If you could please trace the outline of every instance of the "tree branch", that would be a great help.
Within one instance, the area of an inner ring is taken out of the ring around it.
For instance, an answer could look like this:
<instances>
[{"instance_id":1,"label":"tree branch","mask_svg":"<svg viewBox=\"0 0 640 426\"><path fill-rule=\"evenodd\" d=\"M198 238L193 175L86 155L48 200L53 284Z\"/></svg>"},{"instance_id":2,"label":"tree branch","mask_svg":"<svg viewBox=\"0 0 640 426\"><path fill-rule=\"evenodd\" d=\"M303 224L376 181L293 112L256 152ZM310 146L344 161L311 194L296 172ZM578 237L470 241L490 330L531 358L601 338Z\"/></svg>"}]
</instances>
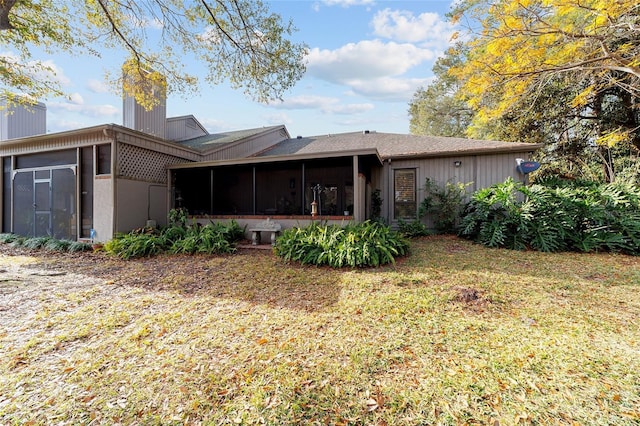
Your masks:
<instances>
[{"instance_id":1,"label":"tree branch","mask_svg":"<svg viewBox=\"0 0 640 426\"><path fill-rule=\"evenodd\" d=\"M9 14L11 10L15 4L17 0L0 0L0 30L11 30L15 28L11 23L9 19Z\"/></svg>"}]
</instances>

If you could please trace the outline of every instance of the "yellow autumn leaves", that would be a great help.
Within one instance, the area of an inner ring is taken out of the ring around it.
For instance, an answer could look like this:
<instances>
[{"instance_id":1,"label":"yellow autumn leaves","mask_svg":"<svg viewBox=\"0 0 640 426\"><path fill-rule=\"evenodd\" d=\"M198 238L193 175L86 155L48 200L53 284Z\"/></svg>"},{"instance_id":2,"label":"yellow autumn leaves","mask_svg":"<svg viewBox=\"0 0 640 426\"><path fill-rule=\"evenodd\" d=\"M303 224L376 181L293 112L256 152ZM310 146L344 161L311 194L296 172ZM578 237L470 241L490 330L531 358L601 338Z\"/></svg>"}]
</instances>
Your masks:
<instances>
[{"instance_id":1,"label":"yellow autumn leaves","mask_svg":"<svg viewBox=\"0 0 640 426\"><path fill-rule=\"evenodd\" d=\"M481 26L474 30L471 39L467 44L470 48L467 58L460 66L451 69L450 73L463 83L459 93L476 112L470 133L510 111L537 91L554 75L573 73L576 81L589 81L586 87L571 103L576 109L587 104L591 96L615 84L619 78L629 77L636 79L640 77L640 45L627 40L635 40L639 21L640 7L635 0L503 0L495 2L465 3L454 15L475 16ZM621 73L622 77L612 77L612 73Z\"/></svg>"}]
</instances>

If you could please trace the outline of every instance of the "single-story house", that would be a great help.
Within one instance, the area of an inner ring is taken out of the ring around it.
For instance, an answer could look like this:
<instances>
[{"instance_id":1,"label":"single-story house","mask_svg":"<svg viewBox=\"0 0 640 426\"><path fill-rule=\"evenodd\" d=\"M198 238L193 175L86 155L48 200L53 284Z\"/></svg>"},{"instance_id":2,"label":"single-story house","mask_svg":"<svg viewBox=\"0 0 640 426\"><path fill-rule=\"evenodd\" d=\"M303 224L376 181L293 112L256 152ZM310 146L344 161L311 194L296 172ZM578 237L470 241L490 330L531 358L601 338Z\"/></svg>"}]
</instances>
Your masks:
<instances>
[{"instance_id":1,"label":"single-story house","mask_svg":"<svg viewBox=\"0 0 640 426\"><path fill-rule=\"evenodd\" d=\"M127 97L124 102L124 125L108 124L49 134L44 133L46 109L42 105L26 114L18 105L13 114L0 113L0 160L2 164L0 210L2 231L25 235L105 241L120 233L150 224L165 225L170 208L184 208L197 221L236 219L239 224L251 226L268 218L279 223L285 228L318 220L341 223L348 220L363 221L377 214L393 226L400 219L415 218L425 180L471 183L470 191L504 181L508 177L521 180L526 178L516 170L516 159L528 159L540 145L452 138L381 133L368 131L307 137L292 137L284 125L211 134L192 115L166 118L166 109L163 105L147 112Z\"/></svg>"}]
</instances>

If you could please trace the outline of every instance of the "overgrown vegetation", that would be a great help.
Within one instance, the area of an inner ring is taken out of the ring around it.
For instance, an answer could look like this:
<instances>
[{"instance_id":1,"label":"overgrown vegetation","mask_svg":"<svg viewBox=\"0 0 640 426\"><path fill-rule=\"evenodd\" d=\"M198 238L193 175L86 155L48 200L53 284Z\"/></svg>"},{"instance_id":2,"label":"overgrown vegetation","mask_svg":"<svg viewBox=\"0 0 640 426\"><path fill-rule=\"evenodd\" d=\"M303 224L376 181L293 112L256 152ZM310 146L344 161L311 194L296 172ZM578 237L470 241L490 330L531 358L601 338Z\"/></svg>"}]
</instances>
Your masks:
<instances>
[{"instance_id":1,"label":"overgrown vegetation","mask_svg":"<svg viewBox=\"0 0 640 426\"><path fill-rule=\"evenodd\" d=\"M478 191L474 194L462 222L460 234L490 247L503 247L522 250L528 248L547 252L564 251L609 251L640 255L640 190L635 186L620 184L600 184L585 182L569 182L555 179L529 186L509 179L503 183Z\"/></svg>"},{"instance_id":2,"label":"overgrown vegetation","mask_svg":"<svg viewBox=\"0 0 640 426\"><path fill-rule=\"evenodd\" d=\"M326 265L337 268L346 266L354 267L377 266L390 263L395 263L395 258L407 254L409 246L406 240L398 233L378 222L367 221L362 223L351 223L344 227L336 225L319 224L315 222L308 226L301 228L297 227L285 230L277 240L274 249L276 254L285 260L299 262L303 264Z\"/></svg>"},{"instance_id":3,"label":"overgrown vegetation","mask_svg":"<svg viewBox=\"0 0 640 426\"><path fill-rule=\"evenodd\" d=\"M234 243L242 239L244 235L244 229L234 220L227 223L219 222L214 222L204 225L196 224L186 225L186 220L183 214L178 211L170 215L170 226L162 229L150 228L144 228L125 234L120 234L105 244L104 248L107 253L115 255L123 259L128 259L153 256L164 252L175 254L179 253L192 254L198 253L215 254L231 253L235 251Z\"/></svg>"},{"instance_id":4,"label":"overgrown vegetation","mask_svg":"<svg viewBox=\"0 0 640 426\"><path fill-rule=\"evenodd\" d=\"M30 249L44 249L49 251L68 252L73 252L88 251L92 250L92 245L87 243L68 240L60 240L49 237L26 237L8 233L0 234L0 243L5 244L9 244L15 247L22 247Z\"/></svg>"},{"instance_id":5,"label":"overgrown vegetation","mask_svg":"<svg viewBox=\"0 0 640 426\"><path fill-rule=\"evenodd\" d=\"M0 268L7 270L0 285L0 424L26 424L264 425L556 425L631 426L640 423L640 263L629 255L523 252L488 248L451 236L433 236L411 241L411 256L391 267L346 270L285 263L268 251L241 251L233 256L159 257L125 262L99 252L74 256L36 252L37 257L0 254ZM20 264L25 265L21 282L9 275ZM36 271L69 272L49 278ZM70 281L79 270L92 276Z\"/></svg>"},{"instance_id":6,"label":"overgrown vegetation","mask_svg":"<svg viewBox=\"0 0 640 426\"><path fill-rule=\"evenodd\" d=\"M464 201L467 194L467 187L471 185L470 183L455 183L448 181L443 186L430 178L426 178L425 183L423 187L425 196L419 207L418 214L420 218L429 217L433 222L436 231L443 233L455 233L460 220L464 205Z\"/></svg>"},{"instance_id":7,"label":"overgrown vegetation","mask_svg":"<svg viewBox=\"0 0 640 426\"><path fill-rule=\"evenodd\" d=\"M423 188L424 198L421 202L418 211L417 218L410 221L399 219L398 224L400 233L410 238L430 235L432 232L424 222L425 219L431 221L434 229L436 233L446 233L453 234L457 232L457 228L460 222L467 192L467 188L470 184L446 182L443 186L430 178L426 178Z\"/></svg>"}]
</instances>

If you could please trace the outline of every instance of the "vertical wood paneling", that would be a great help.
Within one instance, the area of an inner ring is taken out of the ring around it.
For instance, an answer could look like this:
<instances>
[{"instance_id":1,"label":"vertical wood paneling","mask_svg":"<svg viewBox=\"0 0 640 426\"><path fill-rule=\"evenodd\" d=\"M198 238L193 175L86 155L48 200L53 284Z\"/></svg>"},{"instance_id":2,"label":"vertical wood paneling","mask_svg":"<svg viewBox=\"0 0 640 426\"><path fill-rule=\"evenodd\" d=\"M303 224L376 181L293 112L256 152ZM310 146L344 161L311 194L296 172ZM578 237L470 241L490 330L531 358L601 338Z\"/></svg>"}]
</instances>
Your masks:
<instances>
[{"instance_id":1,"label":"vertical wood paneling","mask_svg":"<svg viewBox=\"0 0 640 426\"><path fill-rule=\"evenodd\" d=\"M166 106L163 99L160 104L148 111L141 106L131 96L126 96L123 101L123 125L128 128L150 134L164 139L166 134Z\"/></svg>"},{"instance_id":2,"label":"vertical wood paneling","mask_svg":"<svg viewBox=\"0 0 640 426\"><path fill-rule=\"evenodd\" d=\"M38 135L46 133L46 107L43 103L27 106L20 105L7 107L6 99L0 99L0 140L5 140L25 137Z\"/></svg>"}]
</instances>

